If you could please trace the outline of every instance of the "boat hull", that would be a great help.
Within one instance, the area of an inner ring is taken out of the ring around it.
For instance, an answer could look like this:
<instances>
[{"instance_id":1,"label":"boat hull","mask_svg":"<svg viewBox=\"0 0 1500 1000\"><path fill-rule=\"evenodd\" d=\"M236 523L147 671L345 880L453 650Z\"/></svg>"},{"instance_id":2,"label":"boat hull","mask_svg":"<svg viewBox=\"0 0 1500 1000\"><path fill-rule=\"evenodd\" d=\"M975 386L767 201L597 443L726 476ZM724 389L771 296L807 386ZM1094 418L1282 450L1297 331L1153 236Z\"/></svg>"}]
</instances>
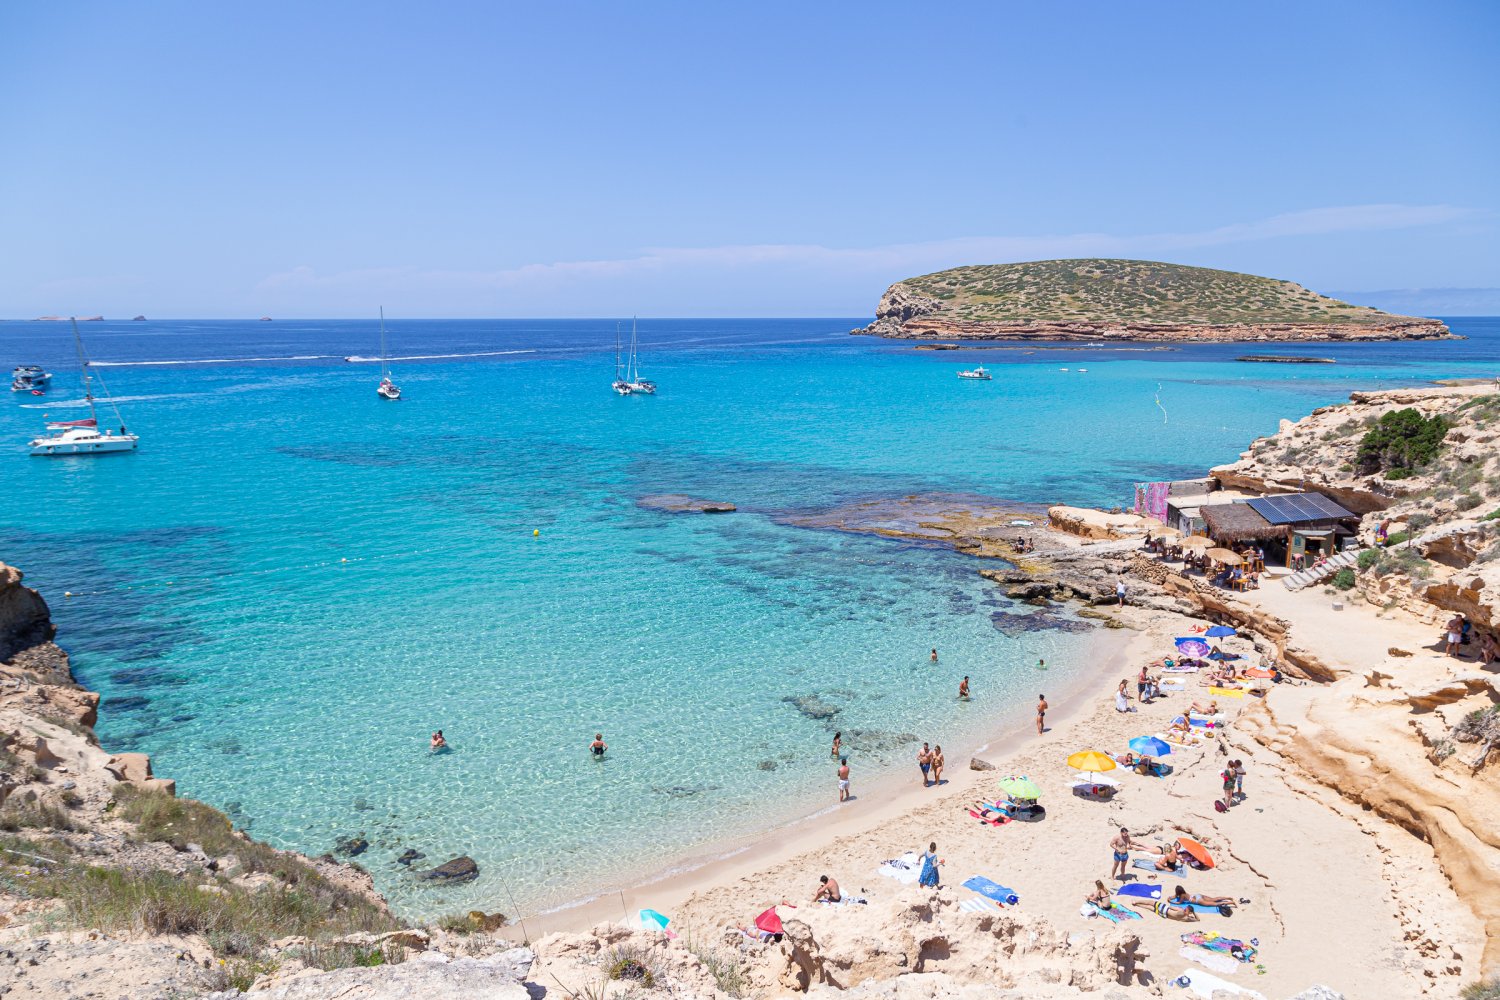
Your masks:
<instances>
[{"instance_id":1,"label":"boat hull","mask_svg":"<svg viewBox=\"0 0 1500 1000\"><path fill-rule=\"evenodd\" d=\"M108 454L130 452L136 450L138 442L137 435L100 435L94 437L66 440L55 438L43 438L32 441L29 447L31 456L50 457Z\"/></svg>"}]
</instances>

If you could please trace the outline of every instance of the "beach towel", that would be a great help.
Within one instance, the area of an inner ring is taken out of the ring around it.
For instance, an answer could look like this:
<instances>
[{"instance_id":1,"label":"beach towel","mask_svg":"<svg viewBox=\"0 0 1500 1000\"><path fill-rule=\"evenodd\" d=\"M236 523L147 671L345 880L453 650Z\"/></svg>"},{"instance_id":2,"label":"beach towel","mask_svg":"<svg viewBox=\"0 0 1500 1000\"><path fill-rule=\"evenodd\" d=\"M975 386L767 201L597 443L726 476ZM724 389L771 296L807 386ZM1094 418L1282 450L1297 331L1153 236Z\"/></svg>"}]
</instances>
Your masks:
<instances>
[{"instance_id":1,"label":"beach towel","mask_svg":"<svg viewBox=\"0 0 1500 1000\"><path fill-rule=\"evenodd\" d=\"M1229 957L1200 949L1192 946L1184 946L1179 952L1179 956L1198 963L1215 972L1231 975L1237 973L1240 963Z\"/></svg>"},{"instance_id":2,"label":"beach towel","mask_svg":"<svg viewBox=\"0 0 1500 1000\"><path fill-rule=\"evenodd\" d=\"M1246 694L1245 690L1232 689L1216 686L1210 686L1209 692L1218 696L1237 698L1243 698Z\"/></svg>"},{"instance_id":3,"label":"beach towel","mask_svg":"<svg viewBox=\"0 0 1500 1000\"><path fill-rule=\"evenodd\" d=\"M1007 905L1017 905L1019 901L1018 896L1014 890L1000 885L986 877L980 876L975 876L964 882L963 886L988 898Z\"/></svg>"},{"instance_id":4,"label":"beach towel","mask_svg":"<svg viewBox=\"0 0 1500 1000\"><path fill-rule=\"evenodd\" d=\"M958 906L961 911L975 913L992 913L999 912L1001 907L988 899L981 897L969 897L959 902Z\"/></svg>"},{"instance_id":5,"label":"beach towel","mask_svg":"<svg viewBox=\"0 0 1500 1000\"><path fill-rule=\"evenodd\" d=\"M821 899L820 902L828 905L864 905L868 904L868 899L863 896L845 894L838 900Z\"/></svg>"},{"instance_id":6,"label":"beach towel","mask_svg":"<svg viewBox=\"0 0 1500 1000\"><path fill-rule=\"evenodd\" d=\"M1158 900L1162 897L1163 890L1161 886L1137 882L1124 884L1115 890L1115 894L1120 896L1137 897Z\"/></svg>"},{"instance_id":7,"label":"beach towel","mask_svg":"<svg viewBox=\"0 0 1500 1000\"><path fill-rule=\"evenodd\" d=\"M939 878L937 860L935 856L929 853L924 853L921 857L921 866L918 882L922 887L934 888L939 885Z\"/></svg>"},{"instance_id":8,"label":"beach towel","mask_svg":"<svg viewBox=\"0 0 1500 1000\"><path fill-rule=\"evenodd\" d=\"M909 852L899 858L885 861L876 869L879 875L892 878L903 884L912 884L917 882L920 870L916 852Z\"/></svg>"},{"instance_id":9,"label":"beach towel","mask_svg":"<svg viewBox=\"0 0 1500 1000\"><path fill-rule=\"evenodd\" d=\"M1181 866L1174 870L1165 870L1157 869L1154 861L1144 858L1132 859L1132 867L1158 874L1172 874L1180 876L1185 876L1189 870L1185 865Z\"/></svg>"},{"instance_id":10,"label":"beach towel","mask_svg":"<svg viewBox=\"0 0 1500 1000\"><path fill-rule=\"evenodd\" d=\"M1183 904L1179 903L1174 905L1184 905L1188 906L1198 913L1203 914L1210 914L1226 916L1231 916L1233 911L1230 907L1224 906L1205 904L1191 903Z\"/></svg>"},{"instance_id":11,"label":"beach towel","mask_svg":"<svg viewBox=\"0 0 1500 1000\"><path fill-rule=\"evenodd\" d=\"M1185 944L1192 945L1231 957L1245 963L1253 961L1258 950L1252 945L1237 939L1228 938L1212 931L1198 931L1181 935L1181 939Z\"/></svg>"},{"instance_id":12,"label":"beach towel","mask_svg":"<svg viewBox=\"0 0 1500 1000\"><path fill-rule=\"evenodd\" d=\"M987 817L977 810L970 808L968 814L982 823L997 827L1011 821L1011 817L1005 813L995 817Z\"/></svg>"},{"instance_id":13,"label":"beach towel","mask_svg":"<svg viewBox=\"0 0 1500 1000\"><path fill-rule=\"evenodd\" d=\"M1210 1000L1216 991L1222 991L1251 1000L1265 1000L1263 994L1237 985L1206 972L1195 969L1186 969L1171 982L1182 985L1190 994L1205 1000Z\"/></svg>"},{"instance_id":14,"label":"beach towel","mask_svg":"<svg viewBox=\"0 0 1500 1000\"><path fill-rule=\"evenodd\" d=\"M1113 904L1107 908L1091 903L1088 904L1094 913L1116 923L1123 919L1143 919L1141 914L1124 906Z\"/></svg>"}]
</instances>

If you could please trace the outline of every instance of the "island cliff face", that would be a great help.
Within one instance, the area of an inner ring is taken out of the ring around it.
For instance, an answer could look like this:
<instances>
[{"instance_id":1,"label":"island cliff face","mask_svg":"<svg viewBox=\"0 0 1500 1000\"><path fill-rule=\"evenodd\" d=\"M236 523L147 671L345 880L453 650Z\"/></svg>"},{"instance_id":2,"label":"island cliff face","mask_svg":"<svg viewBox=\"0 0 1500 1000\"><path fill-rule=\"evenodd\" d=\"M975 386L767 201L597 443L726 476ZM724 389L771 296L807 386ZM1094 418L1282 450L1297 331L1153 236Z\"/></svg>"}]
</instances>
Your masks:
<instances>
[{"instance_id":1,"label":"island cliff face","mask_svg":"<svg viewBox=\"0 0 1500 1000\"><path fill-rule=\"evenodd\" d=\"M1001 340L1210 341L1236 342L1449 339L1455 336L1438 320L1389 314L1321 296L1292 282L1208 269L1141 261L1082 260L960 267L891 284L880 300L874 322L851 333L906 339Z\"/></svg>"}]
</instances>

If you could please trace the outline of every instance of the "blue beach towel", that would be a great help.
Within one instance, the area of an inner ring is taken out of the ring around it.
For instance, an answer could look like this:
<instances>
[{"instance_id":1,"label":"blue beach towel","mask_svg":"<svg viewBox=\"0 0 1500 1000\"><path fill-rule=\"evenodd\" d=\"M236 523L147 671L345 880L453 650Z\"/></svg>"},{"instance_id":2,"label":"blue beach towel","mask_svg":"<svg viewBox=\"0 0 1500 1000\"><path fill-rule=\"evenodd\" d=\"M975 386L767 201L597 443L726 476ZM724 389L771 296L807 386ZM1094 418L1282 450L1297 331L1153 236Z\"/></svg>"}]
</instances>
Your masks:
<instances>
[{"instance_id":1,"label":"blue beach towel","mask_svg":"<svg viewBox=\"0 0 1500 1000\"><path fill-rule=\"evenodd\" d=\"M1160 885L1154 885L1137 882L1122 885L1115 890L1115 895L1145 898L1153 900L1158 900L1162 897L1163 889Z\"/></svg>"},{"instance_id":2,"label":"blue beach towel","mask_svg":"<svg viewBox=\"0 0 1500 1000\"><path fill-rule=\"evenodd\" d=\"M1018 904L1019 898L1014 890L1000 885L985 877L975 876L964 882L963 886L984 896L1004 904L1013 906Z\"/></svg>"},{"instance_id":3,"label":"blue beach towel","mask_svg":"<svg viewBox=\"0 0 1500 1000\"><path fill-rule=\"evenodd\" d=\"M1149 859L1141 858L1132 860L1132 867L1157 874L1171 874L1180 877L1185 876L1189 870L1185 865L1173 870L1161 870L1156 868L1155 862Z\"/></svg>"}]
</instances>

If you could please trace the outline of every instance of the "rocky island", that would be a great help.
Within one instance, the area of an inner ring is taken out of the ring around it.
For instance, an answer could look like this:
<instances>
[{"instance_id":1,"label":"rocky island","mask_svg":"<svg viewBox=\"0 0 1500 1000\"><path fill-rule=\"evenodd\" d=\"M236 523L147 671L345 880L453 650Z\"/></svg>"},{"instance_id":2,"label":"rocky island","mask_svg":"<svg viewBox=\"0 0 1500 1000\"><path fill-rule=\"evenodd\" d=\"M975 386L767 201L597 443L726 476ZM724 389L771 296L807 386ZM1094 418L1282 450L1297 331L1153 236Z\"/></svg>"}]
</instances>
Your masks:
<instances>
[{"instance_id":1,"label":"rocky island","mask_svg":"<svg viewBox=\"0 0 1500 1000\"><path fill-rule=\"evenodd\" d=\"M978 340L1241 341L1361 341L1451 339L1455 336L1439 320L1395 315L1329 298L1289 281L1213 269L1155 262L1111 259L1079 259L960 267L895 282L881 297L874 322L851 333L906 339Z\"/></svg>"}]
</instances>

